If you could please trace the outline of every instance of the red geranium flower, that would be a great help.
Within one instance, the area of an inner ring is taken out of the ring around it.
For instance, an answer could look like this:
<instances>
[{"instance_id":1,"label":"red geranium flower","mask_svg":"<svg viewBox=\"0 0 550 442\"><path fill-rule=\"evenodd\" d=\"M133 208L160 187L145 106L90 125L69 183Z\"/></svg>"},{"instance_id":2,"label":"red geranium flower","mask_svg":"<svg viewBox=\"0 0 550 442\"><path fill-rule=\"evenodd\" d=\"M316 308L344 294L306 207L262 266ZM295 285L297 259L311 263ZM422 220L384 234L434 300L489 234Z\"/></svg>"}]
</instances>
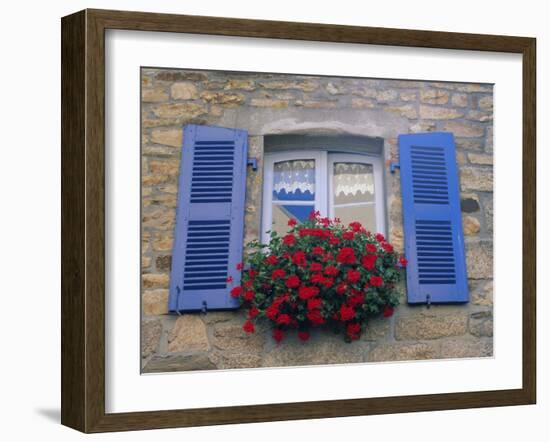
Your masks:
<instances>
[{"instance_id":1,"label":"red geranium flower","mask_svg":"<svg viewBox=\"0 0 550 442\"><path fill-rule=\"evenodd\" d=\"M324 280L320 283L324 286L328 288L332 287L334 284L334 279L330 277L326 277L328 278L324 278Z\"/></svg>"},{"instance_id":2,"label":"red geranium flower","mask_svg":"<svg viewBox=\"0 0 550 442\"><path fill-rule=\"evenodd\" d=\"M382 242L385 241L385 238L383 234L379 233L378 232L375 236L375 237L378 242Z\"/></svg>"},{"instance_id":3,"label":"red geranium flower","mask_svg":"<svg viewBox=\"0 0 550 442\"><path fill-rule=\"evenodd\" d=\"M338 268L337 268L334 266L327 266L324 271L325 275L330 276L336 276L339 272Z\"/></svg>"},{"instance_id":4,"label":"red geranium flower","mask_svg":"<svg viewBox=\"0 0 550 442\"><path fill-rule=\"evenodd\" d=\"M254 291L249 290L251 291L245 291L244 299L247 301L251 301L253 300L255 295Z\"/></svg>"},{"instance_id":5,"label":"red geranium flower","mask_svg":"<svg viewBox=\"0 0 550 442\"><path fill-rule=\"evenodd\" d=\"M267 308L266 311L266 316L270 319L274 321L279 313L279 305L277 304L273 304Z\"/></svg>"},{"instance_id":6,"label":"red geranium flower","mask_svg":"<svg viewBox=\"0 0 550 442\"><path fill-rule=\"evenodd\" d=\"M353 240L355 236L355 233L352 231L347 231L343 233L342 237L346 240Z\"/></svg>"},{"instance_id":7,"label":"red geranium flower","mask_svg":"<svg viewBox=\"0 0 550 442\"><path fill-rule=\"evenodd\" d=\"M311 211L309 215L309 219L312 220L319 217L320 216L320 212L318 211Z\"/></svg>"},{"instance_id":8,"label":"red geranium flower","mask_svg":"<svg viewBox=\"0 0 550 442\"><path fill-rule=\"evenodd\" d=\"M360 280L361 275L359 271L353 269L349 269L347 273L347 281L352 284L355 283Z\"/></svg>"},{"instance_id":9,"label":"red geranium flower","mask_svg":"<svg viewBox=\"0 0 550 442\"><path fill-rule=\"evenodd\" d=\"M357 293L359 294L355 294L348 299L348 303L353 307L355 307L364 303L365 299L365 295L361 293Z\"/></svg>"},{"instance_id":10,"label":"red geranium flower","mask_svg":"<svg viewBox=\"0 0 550 442\"><path fill-rule=\"evenodd\" d=\"M319 309L315 309L315 310L308 311L306 315L307 319L313 324L316 325L320 325L324 323L325 321Z\"/></svg>"},{"instance_id":11,"label":"red geranium flower","mask_svg":"<svg viewBox=\"0 0 550 442\"><path fill-rule=\"evenodd\" d=\"M276 265L278 263L278 259L277 256L273 255L269 255L266 259L266 262L271 265Z\"/></svg>"},{"instance_id":12,"label":"red geranium flower","mask_svg":"<svg viewBox=\"0 0 550 442\"><path fill-rule=\"evenodd\" d=\"M383 316L386 317L390 317L393 315L394 311L393 307L389 305L386 305L383 310Z\"/></svg>"},{"instance_id":13,"label":"red geranium flower","mask_svg":"<svg viewBox=\"0 0 550 442\"><path fill-rule=\"evenodd\" d=\"M307 301L307 308L308 310L312 310L320 308L323 302L322 299L318 298L312 298Z\"/></svg>"},{"instance_id":14,"label":"red geranium flower","mask_svg":"<svg viewBox=\"0 0 550 442\"><path fill-rule=\"evenodd\" d=\"M379 276L375 276L371 276L369 282L372 287L378 287L382 286L383 282L383 279Z\"/></svg>"},{"instance_id":15,"label":"red geranium flower","mask_svg":"<svg viewBox=\"0 0 550 442\"><path fill-rule=\"evenodd\" d=\"M244 266L242 262L240 264L239 262L236 266L237 271L238 270L242 270Z\"/></svg>"},{"instance_id":16,"label":"red geranium flower","mask_svg":"<svg viewBox=\"0 0 550 442\"><path fill-rule=\"evenodd\" d=\"M336 258L337 262L345 264L354 264L356 261L355 253L353 248L349 247L344 247L340 249Z\"/></svg>"},{"instance_id":17,"label":"red geranium flower","mask_svg":"<svg viewBox=\"0 0 550 442\"><path fill-rule=\"evenodd\" d=\"M273 330L272 335L273 339L278 343L282 341L284 337L284 335L283 331L277 328Z\"/></svg>"},{"instance_id":18,"label":"red geranium flower","mask_svg":"<svg viewBox=\"0 0 550 442\"><path fill-rule=\"evenodd\" d=\"M355 221L350 223L349 222L349 227L355 232L357 232L361 230L362 226L360 222Z\"/></svg>"},{"instance_id":19,"label":"red geranium flower","mask_svg":"<svg viewBox=\"0 0 550 442\"><path fill-rule=\"evenodd\" d=\"M243 292L243 288L240 286L236 286L232 288L230 292L231 296L235 298L239 297L242 293Z\"/></svg>"},{"instance_id":20,"label":"red geranium flower","mask_svg":"<svg viewBox=\"0 0 550 442\"><path fill-rule=\"evenodd\" d=\"M285 283L286 287L291 288L295 288L299 286L300 284L300 280L297 275L292 275L288 277Z\"/></svg>"},{"instance_id":21,"label":"red geranium flower","mask_svg":"<svg viewBox=\"0 0 550 442\"><path fill-rule=\"evenodd\" d=\"M280 314L276 320L277 324L282 325L286 325L290 324L291 320L290 316L287 314Z\"/></svg>"},{"instance_id":22,"label":"red geranium flower","mask_svg":"<svg viewBox=\"0 0 550 442\"><path fill-rule=\"evenodd\" d=\"M289 219L287 223L288 225L288 226L292 227L296 225L297 223L298 222L294 219Z\"/></svg>"},{"instance_id":23,"label":"red geranium flower","mask_svg":"<svg viewBox=\"0 0 550 442\"><path fill-rule=\"evenodd\" d=\"M304 342L308 340L310 337L310 333L306 331L299 331L298 334L299 339Z\"/></svg>"},{"instance_id":24,"label":"red geranium flower","mask_svg":"<svg viewBox=\"0 0 550 442\"><path fill-rule=\"evenodd\" d=\"M288 234L283 237L283 243L290 246L294 245L296 241L296 237L295 236L291 234Z\"/></svg>"},{"instance_id":25,"label":"red geranium flower","mask_svg":"<svg viewBox=\"0 0 550 442\"><path fill-rule=\"evenodd\" d=\"M349 323L346 328L346 333L348 337L352 340L356 340L359 339L361 330L361 326L359 323L353 322L354 323Z\"/></svg>"},{"instance_id":26,"label":"red geranium flower","mask_svg":"<svg viewBox=\"0 0 550 442\"><path fill-rule=\"evenodd\" d=\"M319 288L315 286L303 286L299 288L298 295L301 299L305 300L311 298L315 296L319 293Z\"/></svg>"},{"instance_id":27,"label":"red geranium flower","mask_svg":"<svg viewBox=\"0 0 550 442\"><path fill-rule=\"evenodd\" d=\"M254 306L253 306L249 309L248 314L248 318L252 319L259 315L259 310Z\"/></svg>"},{"instance_id":28,"label":"red geranium flower","mask_svg":"<svg viewBox=\"0 0 550 442\"><path fill-rule=\"evenodd\" d=\"M243 330L247 333L253 333L255 330L254 325L251 320L247 320L244 324L243 326Z\"/></svg>"},{"instance_id":29,"label":"red geranium flower","mask_svg":"<svg viewBox=\"0 0 550 442\"><path fill-rule=\"evenodd\" d=\"M313 246L312 253L315 255L320 255L324 254L325 250L321 247L319 246L315 246L314 248Z\"/></svg>"},{"instance_id":30,"label":"red geranium flower","mask_svg":"<svg viewBox=\"0 0 550 442\"><path fill-rule=\"evenodd\" d=\"M375 253L377 252L377 248L376 245L370 243L366 245L366 249L367 253Z\"/></svg>"},{"instance_id":31,"label":"red geranium flower","mask_svg":"<svg viewBox=\"0 0 550 442\"><path fill-rule=\"evenodd\" d=\"M336 237L332 236L329 239L329 243L332 245L337 245L340 241L340 239Z\"/></svg>"},{"instance_id":32,"label":"red geranium flower","mask_svg":"<svg viewBox=\"0 0 550 442\"><path fill-rule=\"evenodd\" d=\"M347 285L345 283L341 283L337 286L336 291L337 293L341 295L345 293L347 289Z\"/></svg>"},{"instance_id":33,"label":"red geranium flower","mask_svg":"<svg viewBox=\"0 0 550 442\"><path fill-rule=\"evenodd\" d=\"M317 283L320 284L324 283L325 279L322 273L315 273L310 277L310 281L313 283Z\"/></svg>"},{"instance_id":34,"label":"red geranium flower","mask_svg":"<svg viewBox=\"0 0 550 442\"><path fill-rule=\"evenodd\" d=\"M304 252L302 251L298 251L293 254L292 259L293 263L299 266L305 266L306 264L306 256Z\"/></svg>"},{"instance_id":35,"label":"red geranium flower","mask_svg":"<svg viewBox=\"0 0 550 442\"><path fill-rule=\"evenodd\" d=\"M399 263L402 267L406 267L408 263L408 260L403 256L402 255L399 259Z\"/></svg>"},{"instance_id":36,"label":"red geranium flower","mask_svg":"<svg viewBox=\"0 0 550 442\"><path fill-rule=\"evenodd\" d=\"M285 270L280 268L278 269L273 270L272 275L272 280L276 280L278 278L284 278L286 274Z\"/></svg>"},{"instance_id":37,"label":"red geranium flower","mask_svg":"<svg viewBox=\"0 0 550 442\"><path fill-rule=\"evenodd\" d=\"M362 266L366 269L370 271L372 271L374 268L377 260L377 256L375 255L367 255L362 257L361 262Z\"/></svg>"},{"instance_id":38,"label":"red geranium flower","mask_svg":"<svg viewBox=\"0 0 550 442\"><path fill-rule=\"evenodd\" d=\"M381 244L383 249L388 253L394 252L393 251L394 249L392 245L388 243L384 242Z\"/></svg>"},{"instance_id":39,"label":"red geranium flower","mask_svg":"<svg viewBox=\"0 0 550 442\"><path fill-rule=\"evenodd\" d=\"M340 309L340 317L342 321L348 321L354 318L356 313L354 309L350 306L343 304Z\"/></svg>"},{"instance_id":40,"label":"red geranium flower","mask_svg":"<svg viewBox=\"0 0 550 442\"><path fill-rule=\"evenodd\" d=\"M310 269L313 272L318 272L322 271L322 264L315 262L311 264Z\"/></svg>"},{"instance_id":41,"label":"red geranium flower","mask_svg":"<svg viewBox=\"0 0 550 442\"><path fill-rule=\"evenodd\" d=\"M229 283L233 282L233 278L232 276L228 276L226 279L226 282Z\"/></svg>"}]
</instances>

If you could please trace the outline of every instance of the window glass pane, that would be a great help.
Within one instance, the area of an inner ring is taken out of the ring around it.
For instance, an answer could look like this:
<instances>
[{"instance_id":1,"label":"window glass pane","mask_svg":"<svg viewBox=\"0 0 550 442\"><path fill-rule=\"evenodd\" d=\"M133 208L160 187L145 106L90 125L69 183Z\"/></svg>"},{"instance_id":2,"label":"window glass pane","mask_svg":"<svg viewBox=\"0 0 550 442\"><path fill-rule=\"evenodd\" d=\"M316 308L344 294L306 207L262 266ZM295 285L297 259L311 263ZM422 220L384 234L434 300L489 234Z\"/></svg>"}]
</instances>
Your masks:
<instances>
[{"instance_id":1,"label":"window glass pane","mask_svg":"<svg viewBox=\"0 0 550 442\"><path fill-rule=\"evenodd\" d=\"M374 181L373 166L370 164L346 162L335 162L333 170L333 183L334 205L341 204L372 202L374 201Z\"/></svg>"},{"instance_id":2,"label":"window glass pane","mask_svg":"<svg viewBox=\"0 0 550 442\"><path fill-rule=\"evenodd\" d=\"M273 200L296 201L313 201L315 198L315 160L292 160L288 161L278 162L274 164L273 195Z\"/></svg>"},{"instance_id":3,"label":"window glass pane","mask_svg":"<svg viewBox=\"0 0 550 442\"><path fill-rule=\"evenodd\" d=\"M344 206L337 207L339 206L334 207L334 216L341 219L340 220L345 226L352 222L357 221L361 223L366 229L372 232L377 232L376 227L375 204L368 204L364 205Z\"/></svg>"},{"instance_id":4,"label":"window glass pane","mask_svg":"<svg viewBox=\"0 0 550 442\"><path fill-rule=\"evenodd\" d=\"M272 204L272 214L273 224L271 229L280 235L284 235L289 231L288 220L292 218L300 222L305 221L314 209L314 205L295 205L287 204L289 205Z\"/></svg>"}]
</instances>

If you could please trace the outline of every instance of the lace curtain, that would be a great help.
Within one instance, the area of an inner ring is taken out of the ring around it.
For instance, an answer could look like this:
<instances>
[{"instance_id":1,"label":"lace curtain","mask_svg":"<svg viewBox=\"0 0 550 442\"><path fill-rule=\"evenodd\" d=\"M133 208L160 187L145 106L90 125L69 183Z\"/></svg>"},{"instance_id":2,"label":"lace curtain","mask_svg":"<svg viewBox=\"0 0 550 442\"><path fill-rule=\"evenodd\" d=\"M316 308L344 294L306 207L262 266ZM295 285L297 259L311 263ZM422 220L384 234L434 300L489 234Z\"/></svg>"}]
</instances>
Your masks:
<instances>
[{"instance_id":1,"label":"lace curtain","mask_svg":"<svg viewBox=\"0 0 550 442\"><path fill-rule=\"evenodd\" d=\"M354 195L358 193L367 193L373 195L374 193L374 178L372 165L360 163L334 163L334 175L333 180L334 194L338 195L342 194L347 195Z\"/></svg>"},{"instance_id":2,"label":"lace curtain","mask_svg":"<svg viewBox=\"0 0 550 442\"><path fill-rule=\"evenodd\" d=\"M315 191L315 160L293 160L291 161L277 162L274 166L274 174L273 189L277 194L282 193L304 193L308 192L313 195Z\"/></svg>"}]
</instances>

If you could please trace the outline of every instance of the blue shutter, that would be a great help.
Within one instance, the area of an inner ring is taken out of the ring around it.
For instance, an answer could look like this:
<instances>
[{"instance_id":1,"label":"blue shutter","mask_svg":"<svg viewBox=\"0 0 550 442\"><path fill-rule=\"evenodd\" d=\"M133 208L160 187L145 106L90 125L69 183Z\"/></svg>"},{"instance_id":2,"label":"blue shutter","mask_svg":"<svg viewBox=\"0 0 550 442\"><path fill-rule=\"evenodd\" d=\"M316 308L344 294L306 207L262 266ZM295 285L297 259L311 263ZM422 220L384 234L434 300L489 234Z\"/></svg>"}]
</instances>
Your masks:
<instances>
[{"instance_id":1,"label":"blue shutter","mask_svg":"<svg viewBox=\"0 0 550 442\"><path fill-rule=\"evenodd\" d=\"M459 183L456 164L454 139L451 132L399 135L399 147L405 243L405 254L409 263L407 267L407 291L409 303L435 303L468 302L469 298L460 204Z\"/></svg>"},{"instance_id":2,"label":"blue shutter","mask_svg":"<svg viewBox=\"0 0 550 442\"><path fill-rule=\"evenodd\" d=\"M233 276L234 284L240 284L240 271L236 271L236 265L242 261L247 151L247 132L242 130L193 125L185 125L180 172L170 287L169 311L193 311L207 309L230 309L238 307L238 302L229 295L231 285L226 282L227 276Z\"/></svg>"}]
</instances>

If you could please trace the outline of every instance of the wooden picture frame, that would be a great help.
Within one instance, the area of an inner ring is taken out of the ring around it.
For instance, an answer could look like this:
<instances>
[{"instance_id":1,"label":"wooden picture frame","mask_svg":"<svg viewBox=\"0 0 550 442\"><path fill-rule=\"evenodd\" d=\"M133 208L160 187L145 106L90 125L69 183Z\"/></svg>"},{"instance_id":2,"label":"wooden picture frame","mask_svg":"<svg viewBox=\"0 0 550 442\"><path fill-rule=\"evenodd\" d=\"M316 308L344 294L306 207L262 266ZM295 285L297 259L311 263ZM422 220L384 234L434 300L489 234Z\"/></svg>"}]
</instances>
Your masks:
<instances>
[{"instance_id":1,"label":"wooden picture frame","mask_svg":"<svg viewBox=\"0 0 550 442\"><path fill-rule=\"evenodd\" d=\"M99 432L332 417L530 404L536 401L536 79L536 40L532 38L302 23L99 10L84 10L62 19L62 403L61 424L86 432ZM516 53L522 55L523 77L523 322L522 387L517 389L305 402L122 413L106 413L105 407L105 156L105 34L106 29L151 31L346 43Z\"/></svg>"}]
</instances>

